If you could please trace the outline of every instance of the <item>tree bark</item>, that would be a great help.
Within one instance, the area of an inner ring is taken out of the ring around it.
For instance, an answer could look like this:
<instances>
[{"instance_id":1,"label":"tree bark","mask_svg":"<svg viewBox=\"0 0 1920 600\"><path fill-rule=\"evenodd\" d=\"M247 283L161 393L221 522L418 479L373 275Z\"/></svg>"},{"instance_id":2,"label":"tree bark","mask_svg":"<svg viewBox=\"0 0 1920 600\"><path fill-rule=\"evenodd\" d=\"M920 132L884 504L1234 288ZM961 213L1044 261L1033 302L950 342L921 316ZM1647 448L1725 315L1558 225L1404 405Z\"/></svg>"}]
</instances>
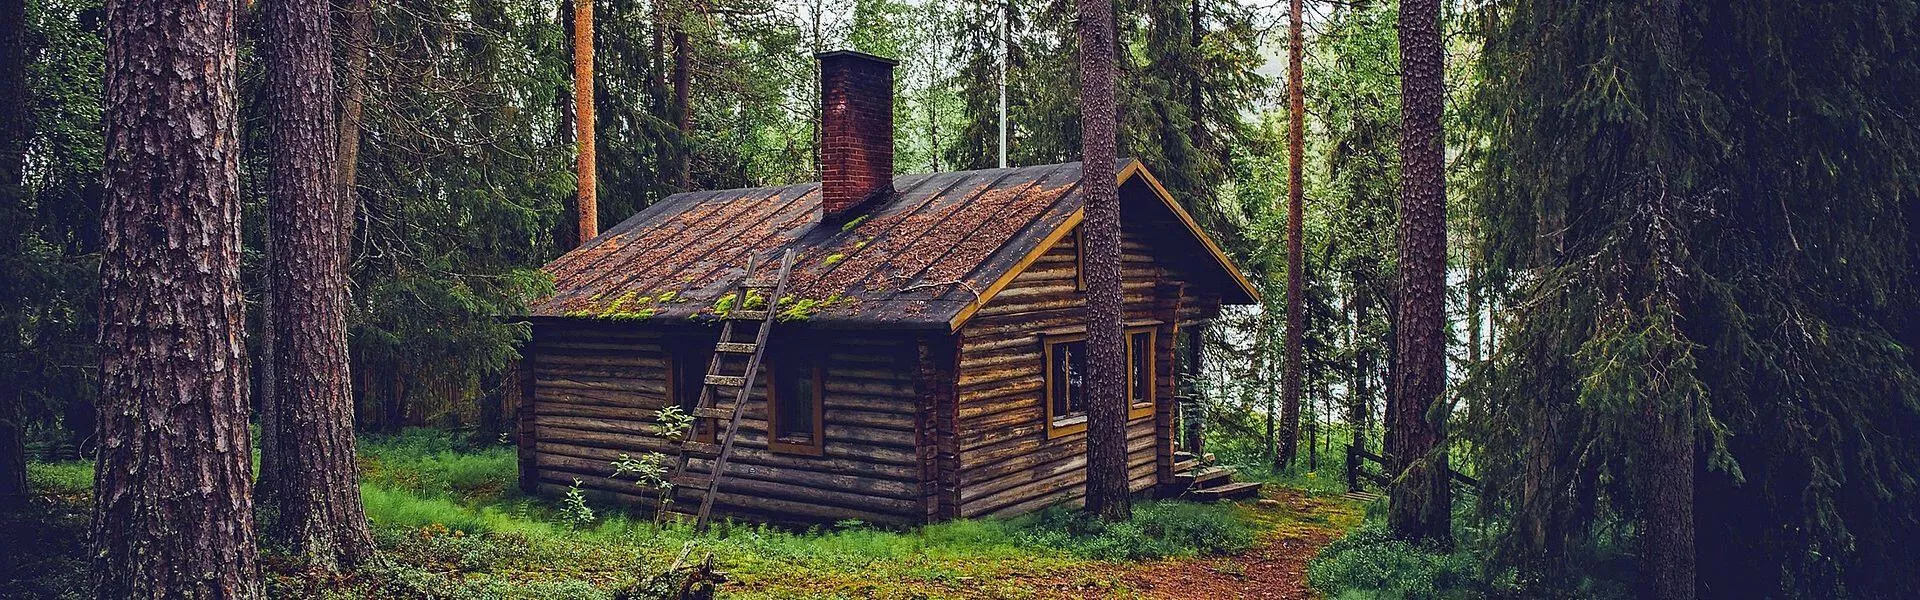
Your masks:
<instances>
[{"instance_id":1,"label":"tree bark","mask_svg":"<svg viewBox=\"0 0 1920 600\"><path fill-rule=\"evenodd\" d=\"M0 0L0 81L12 83L0 86L0 215L9 221L0 228L0 257L19 257L26 222L30 219L23 182L27 153L33 134L25 82L27 73L26 0ZM25 427L18 376L13 367L0 367L0 511L24 506L28 494L24 439ZM9 357L20 351L21 337L16 320L7 316L0 327L0 352ZM13 311L19 308L7 305L0 310Z\"/></svg>"},{"instance_id":2,"label":"tree bark","mask_svg":"<svg viewBox=\"0 0 1920 600\"><path fill-rule=\"evenodd\" d=\"M594 90L593 0L574 0L573 46L575 137L577 144L576 174L577 178L576 212L578 221L576 247L583 245L597 235L597 189Z\"/></svg>"},{"instance_id":3,"label":"tree bark","mask_svg":"<svg viewBox=\"0 0 1920 600\"><path fill-rule=\"evenodd\" d=\"M97 458L93 577L98 598L251 598L259 596L257 551L253 531L244 347L244 317L239 275L241 242L236 103L236 4L230 0L113 0L107 3L104 118L106 203L104 208L100 311L100 447Z\"/></svg>"},{"instance_id":4,"label":"tree bark","mask_svg":"<svg viewBox=\"0 0 1920 600\"><path fill-rule=\"evenodd\" d=\"M1088 375L1084 384L1088 400L1088 461L1086 509L1108 520L1122 520L1131 516L1126 463L1125 420L1126 416L1123 299L1121 284L1122 237L1116 179L1116 84L1117 74L1113 0L1079 0L1078 32L1082 81L1081 115L1083 172L1081 183L1087 214L1083 227L1088 313L1086 336Z\"/></svg>"},{"instance_id":5,"label":"tree bark","mask_svg":"<svg viewBox=\"0 0 1920 600\"><path fill-rule=\"evenodd\" d=\"M683 13L675 16L681 21L676 23L673 30L674 60L673 73L673 115L676 125L678 136L674 151L676 185L679 191L689 191L691 183L691 135L692 131L690 65L690 42L683 20L688 16Z\"/></svg>"},{"instance_id":6,"label":"tree bark","mask_svg":"<svg viewBox=\"0 0 1920 600\"><path fill-rule=\"evenodd\" d=\"M1289 60L1288 83L1289 114L1288 149L1288 189L1286 321L1283 337L1282 409L1280 443L1276 451L1276 472L1290 465L1297 453L1302 389L1302 330L1304 315L1303 283L1305 277L1303 263L1303 137L1304 124L1302 0L1289 0Z\"/></svg>"},{"instance_id":7,"label":"tree bark","mask_svg":"<svg viewBox=\"0 0 1920 600\"><path fill-rule=\"evenodd\" d=\"M1366 334L1367 325L1371 318L1373 300L1370 278L1359 272L1354 278L1352 294L1354 372L1350 393L1352 397L1347 418L1352 431L1352 444L1363 448L1367 447L1367 437L1370 432L1371 404L1374 397L1373 376L1376 364L1372 345Z\"/></svg>"},{"instance_id":8,"label":"tree bark","mask_svg":"<svg viewBox=\"0 0 1920 600\"><path fill-rule=\"evenodd\" d=\"M1402 86L1402 186L1400 191L1398 239L1399 277L1395 334L1394 394L1398 396L1391 419L1394 431L1388 456L1397 475L1390 494L1389 527L1402 539L1450 542L1450 494L1444 438L1445 414L1438 408L1445 385L1445 193L1441 115L1443 106L1442 41L1439 29L1439 0L1403 0L1399 10Z\"/></svg>"},{"instance_id":9,"label":"tree bark","mask_svg":"<svg viewBox=\"0 0 1920 600\"><path fill-rule=\"evenodd\" d=\"M273 353L275 446L261 451L278 453L274 486L277 511L271 534L309 567L333 573L368 560L375 552L360 499L355 453L346 326L345 238L340 232L345 223L337 161L341 150L336 134L331 25L328 0L272 0L263 6L264 37L260 46L265 60L271 236L275 248L270 291L275 306L270 319L276 341Z\"/></svg>"},{"instance_id":10,"label":"tree bark","mask_svg":"<svg viewBox=\"0 0 1920 600\"><path fill-rule=\"evenodd\" d=\"M344 0L344 5L338 9L346 22L340 44L343 53L339 107L337 193L342 206L340 231L342 250L351 264L352 241L357 225L359 203L357 193L358 156L364 120L364 108L367 84L366 77L373 35L373 28L371 0Z\"/></svg>"}]
</instances>

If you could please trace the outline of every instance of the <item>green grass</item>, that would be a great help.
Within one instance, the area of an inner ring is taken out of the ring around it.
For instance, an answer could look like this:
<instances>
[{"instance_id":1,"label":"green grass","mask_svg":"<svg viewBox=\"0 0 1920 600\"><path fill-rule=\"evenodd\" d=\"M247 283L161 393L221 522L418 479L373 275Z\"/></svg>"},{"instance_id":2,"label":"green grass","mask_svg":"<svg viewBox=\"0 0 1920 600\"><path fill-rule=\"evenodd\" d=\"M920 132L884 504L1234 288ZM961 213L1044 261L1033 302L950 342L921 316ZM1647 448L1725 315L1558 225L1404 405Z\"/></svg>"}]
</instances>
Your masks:
<instances>
[{"instance_id":1,"label":"green grass","mask_svg":"<svg viewBox=\"0 0 1920 600\"><path fill-rule=\"evenodd\" d=\"M1465 599L1483 597L1485 589L1477 583L1481 580L1476 570L1477 558L1463 552L1450 553L1436 548L1415 545L1391 538L1383 524L1375 520L1325 547L1308 566L1308 584L1335 600Z\"/></svg>"},{"instance_id":2,"label":"green grass","mask_svg":"<svg viewBox=\"0 0 1920 600\"><path fill-rule=\"evenodd\" d=\"M650 518L629 514L626 507L595 505L592 522L570 525L553 499L526 497L518 492L516 450L502 443L476 443L459 434L427 429L361 439L362 497L383 561L350 578L322 585L273 566L288 563L268 557L268 588L275 596L341 598L613 598L638 586L666 568L687 541L695 542L696 558L710 553L732 580L723 590L729 598L919 598L1030 597L1039 581L1103 591L1117 588L1110 561L1231 553L1248 549L1262 532L1297 523L1246 507L1169 502L1138 502L1132 520L1108 525L1059 507L1012 519L961 520L907 529L889 529L852 521L798 530L722 520L701 536L682 525L656 526ZM31 579L0 580L0 592L14 591L37 597L84 596L86 520L92 477L91 462L32 463L32 483L60 512L35 515L25 539L56 538L73 542L30 566L48 573Z\"/></svg>"}]
</instances>

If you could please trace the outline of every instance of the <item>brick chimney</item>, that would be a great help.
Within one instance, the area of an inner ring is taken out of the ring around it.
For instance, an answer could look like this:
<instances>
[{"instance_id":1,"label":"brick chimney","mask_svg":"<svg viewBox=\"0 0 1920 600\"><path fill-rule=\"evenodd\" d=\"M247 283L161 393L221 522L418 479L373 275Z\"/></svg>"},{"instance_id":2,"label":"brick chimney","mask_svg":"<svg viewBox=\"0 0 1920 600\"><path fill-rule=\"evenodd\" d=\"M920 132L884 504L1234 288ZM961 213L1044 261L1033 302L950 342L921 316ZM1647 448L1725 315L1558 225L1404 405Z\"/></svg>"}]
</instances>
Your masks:
<instances>
[{"instance_id":1,"label":"brick chimney","mask_svg":"<svg viewBox=\"0 0 1920 600\"><path fill-rule=\"evenodd\" d=\"M820 64L822 113L821 134L822 192L823 222L842 223L858 217L877 201L893 192L893 71L896 61L856 51L842 50L816 54Z\"/></svg>"}]
</instances>

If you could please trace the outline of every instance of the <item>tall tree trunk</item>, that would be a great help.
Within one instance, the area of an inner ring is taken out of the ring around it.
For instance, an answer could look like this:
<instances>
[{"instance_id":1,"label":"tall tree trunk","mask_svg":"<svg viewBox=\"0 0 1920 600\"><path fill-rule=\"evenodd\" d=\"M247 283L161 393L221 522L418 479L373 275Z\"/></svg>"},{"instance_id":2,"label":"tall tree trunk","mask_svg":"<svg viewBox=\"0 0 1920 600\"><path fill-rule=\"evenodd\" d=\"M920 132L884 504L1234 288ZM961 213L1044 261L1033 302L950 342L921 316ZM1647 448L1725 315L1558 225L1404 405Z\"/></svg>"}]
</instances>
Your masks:
<instances>
[{"instance_id":1,"label":"tall tree trunk","mask_svg":"<svg viewBox=\"0 0 1920 600\"><path fill-rule=\"evenodd\" d=\"M574 0L573 47L575 139L577 144L576 174L577 178L576 210L578 227L575 247L583 245L598 234L594 82L593 0Z\"/></svg>"},{"instance_id":2,"label":"tall tree trunk","mask_svg":"<svg viewBox=\"0 0 1920 600\"><path fill-rule=\"evenodd\" d=\"M683 13L676 15L679 22L673 28L674 63L672 75L673 81L673 115L676 125L678 137L673 154L675 165L675 184L680 191L689 190L691 183L691 138L692 130L690 64L690 41L684 24L689 15Z\"/></svg>"},{"instance_id":3,"label":"tall tree trunk","mask_svg":"<svg viewBox=\"0 0 1920 600\"><path fill-rule=\"evenodd\" d=\"M359 203L357 193L358 156L364 120L364 109L367 84L366 76L373 37L372 0L341 0L344 4L338 8L345 25L339 45L342 51L339 99L340 113L339 118L337 164L337 195L342 205L340 233L342 250L351 265L352 240L357 226Z\"/></svg>"},{"instance_id":4,"label":"tall tree trunk","mask_svg":"<svg viewBox=\"0 0 1920 600\"><path fill-rule=\"evenodd\" d=\"M1304 124L1302 0L1289 0L1289 63L1288 86L1289 110L1288 150L1287 265L1286 318L1283 344L1284 360L1282 379L1282 430L1276 454L1276 470L1283 469L1294 460L1297 450L1302 389L1302 330L1304 315L1303 285L1305 276L1303 264L1303 152Z\"/></svg>"},{"instance_id":5,"label":"tall tree trunk","mask_svg":"<svg viewBox=\"0 0 1920 600\"><path fill-rule=\"evenodd\" d=\"M24 180L27 151L33 135L25 82L27 73L26 0L0 0L0 80L9 84L0 85L0 216L8 221L0 226L0 257L12 258L20 255L26 223L30 222ZM19 380L13 366L0 366L0 511L23 506L27 497L24 414ZM5 356L16 356L23 338L15 320L9 316L0 318L0 352ZM19 309L8 305L0 310L11 311Z\"/></svg>"},{"instance_id":6,"label":"tall tree trunk","mask_svg":"<svg viewBox=\"0 0 1920 600\"><path fill-rule=\"evenodd\" d=\"M330 14L327 0L271 0L263 6L264 35L261 46L265 60L271 236L275 248L270 289L275 304L270 323L277 341L273 353L275 447L268 449L279 454L274 495L278 508L272 534L311 568L331 572L359 565L375 552L361 503L355 451L346 327L346 283L343 227L345 206L340 197Z\"/></svg>"},{"instance_id":7,"label":"tall tree trunk","mask_svg":"<svg viewBox=\"0 0 1920 600\"><path fill-rule=\"evenodd\" d=\"M1116 180L1116 54L1113 0L1079 0L1078 32L1082 81L1081 115L1083 173L1080 186L1086 199L1086 219L1083 228L1088 314L1086 337L1088 375L1084 384L1088 400L1088 460L1086 508L1109 521L1130 517L1125 430L1125 354L1121 278L1122 234Z\"/></svg>"},{"instance_id":8,"label":"tall tree trunk","mask_svg":"<svg viewBox=\"0 0 1920 600\"><path fill-rule=\"evenodd\" d=\"M1372 414L1371 404L1374 397L1373 378L1376 367L1372 341L1366 333L1368 324L1371 320L1373 299L1370 279L1362 273L1354 277L1352 294L1354 374L1352 378L1351 391L1352 399L1347 417L1352 431L1352 445L1366 448Z\"/></svg>"},{"instance_id":9,"label":"tall tree trunk","mask_svg":"<svg viewBox=\"0 0 1920 600\"><path fill-rule=\"evenodd\" d=\"M1697 596L1697 562L1694 515L1696 462L1695 429L1696 398L1689 392L1681 402L1662 401L1666 394L1648 391L1639 425L1640 442L1652 459L1639 470L1639 488L1646 497L1642 518L1643 596L1655 600L1691 600ZM1661 317L1657 314L1682 315L1685 309L1680 297L1682 283L1667 274L1687 271L1675 258L1684 254L1684 234L1670 229L1683 219L1675 197L1660 180L1657 193L1648 193L1643 214L1654 215L1645 233L1652 260L1638 280L1651 283L1647 301L1634 303L1642 310L1657 313L1649 319L1665 318L1679 321L1678 317ZM1649 0L1646 5L1660 65L1681 64L1678 20L1679 0ZM1678 362L1680 350L1663 346L1654 364L1665 366ZM1677 103L1662 97L1656 111L1675 112ZM1667 116L1656 122L1679 122L1685 117Z\"/></svg>"},{"instance_id":10,"label":"tall tree trunk","mask_svg":"<svg viewBox=\"0 0 1920 600\"><path fill-rule=\"evenodd\" d=\"M107 4L104 138L106 197L103 215L100 314L100 431L93 526L93 577L98 598L251 598L259 596L257 548L253 531L244 347L244 316L239 274L241 241L236 104L236 4L231 0L112 0Z\"/></svg>"},{"instance_id":11,"label":"tall tree trunk","mask_svg":"<svg viewBox=\"0 0 1920 600\"><path fill-rule=\"evenodd\" d=\"M1390 495L1389 526L1402 539L1450 542L1450 492L1447 476L1447 457L1443 447L1445 416L1439 406L1445 386L1445 269L1446 257L1444 157L1441 117L1443 104L1442 43L1439 27L1439 0L1402 0L1399 12L1402 84L1402 185L1400 193L1398 239L1399 275L1395 337L1394 394L1398 395L1391 424L1394 431L1388 457L1397 476Z\"/></svg>"}]
</instances>

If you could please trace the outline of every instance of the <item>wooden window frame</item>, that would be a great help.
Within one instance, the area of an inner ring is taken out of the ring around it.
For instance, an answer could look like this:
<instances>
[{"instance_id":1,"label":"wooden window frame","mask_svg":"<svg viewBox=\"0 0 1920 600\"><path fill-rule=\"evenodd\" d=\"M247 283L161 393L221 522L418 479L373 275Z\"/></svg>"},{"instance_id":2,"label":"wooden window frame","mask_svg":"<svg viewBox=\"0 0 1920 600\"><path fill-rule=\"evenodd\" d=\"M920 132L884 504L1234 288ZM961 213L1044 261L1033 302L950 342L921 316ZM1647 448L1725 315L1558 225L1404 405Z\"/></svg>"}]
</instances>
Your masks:
<instances>
[{"instance_id":1,"label":"wooden window frame","mask_svg":"<svg viewBox=\"0 0 1920 600\"><path fill-rule=\"evenodd\" d=\"M1158 324L1129 325L1123 332L1127 359L1124 392L1128 403L1126 420L1130 422L1152 417L1157 407L1157 366ZM1075 342L1085 342L1084 331L1072 332L1042 334L1043 408L1047 437L1051 439L1085 431L1087 427L1086 416L1072 417L1061 417L1055 414L1053 357L1055 346ZM1148 334L1148 357L1145 402L1133 403L1133 358L1136 351L1133 341L1134 335L1140 333Z\"/></svg>"},{"instance_id":2,"label":"wooden window frame","mask_svg":"<svg viewBox=\"0 0 1920 600\"><path fill-rule=\"evenodd\" d=\"M1074 288L1076 292L1086 292L1085 268L1085 240L1082 234L1084 226L1076 226L1071 233L1074 245L1075 257L1074 266Z\"/></svg>"},{"instance_id":3,"label":"wooden window frame","mask_svg":"<svg viewBox=\"0 0 1920 600\"><path fill-rule=\"evenodd\" d=\"M810 442L796 442L783 440L778 433L780 376L782 372L777 365L777 361L769 360L762 365L766 403L766 432L768 450L773 453L818 456L824 456L824 389L825 367L815 360L803 367L811 370L813 394L812 408L813 420L813 431Z\"/></svg>"},{"instance_id":4,"label":"wooden window frame","mask_svg":"<svg viewBox=\"0 0 1920 600\"><path fill-rule=\"evenodd\" d=\"M1043 416L1046 428L1046 438L1052 439L1083 432L1087 430L1087 415L1083 413L1077 417L1063 417L1055 414L1053 357L1055 346L1084 341L1084 333L1068 333L1064 334L1042 334L1041 339L1042 345L1043 399Z\"/></svg>"},{"instance_id":5,"label":"wooden window frame","mask_svg":"<svg viewBox=\"0 0 1920 600\"><path fill-rule=\"evenodd\" d=\"M1154 326L1128 327L1124 332L1128 357L1127 376L1128 421L1151 417L1157 406L1157 366L1158 328ZM1135 353L1134 336L1142 333L1147 334L1147 369L1145 379L1146 389L1143 402L1134 402L1134 379L1132 375L1135 364Z\"/></svg>"}]
</instances>

